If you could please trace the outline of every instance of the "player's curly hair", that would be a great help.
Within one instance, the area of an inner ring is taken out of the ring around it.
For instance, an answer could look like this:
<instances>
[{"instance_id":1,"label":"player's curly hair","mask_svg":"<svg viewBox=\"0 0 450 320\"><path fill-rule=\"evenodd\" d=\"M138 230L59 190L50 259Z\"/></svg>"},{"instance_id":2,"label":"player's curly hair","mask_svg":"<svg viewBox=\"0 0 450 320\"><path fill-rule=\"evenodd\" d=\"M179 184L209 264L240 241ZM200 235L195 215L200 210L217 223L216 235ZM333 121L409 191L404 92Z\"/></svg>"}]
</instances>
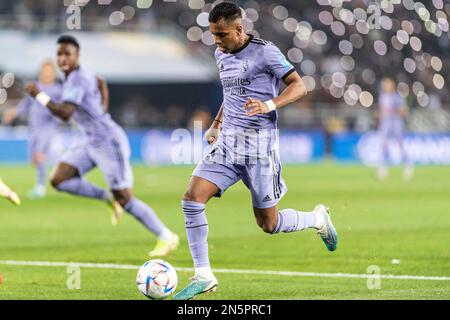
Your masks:
<instances>
[{"instance_id":1,"label":"player's curly hair","mask_svg":"<svg viewBox=\"0 0 450 320\"><path fill-rule=\"evenodd\" d=\"M239 18L242 18L242 15L241 10L238 5L232 2L223 2L216 5L211 11L209 15L209 22L212 23L216 23L223 19L227 22L232 22Z\"/></svg>"},{"instance_id":2,"label":"player's curly hair","mask_svg":"<svg viewBox=\"0 0 450 320\"><path fill-rule=\"evenodd\" d=\"M57 41L57 44L70 44L74 45L79 51L80 47L79 42L77 41L75 37L68 35L63 35L59 37Z\"/></svg>"}]
</instances>

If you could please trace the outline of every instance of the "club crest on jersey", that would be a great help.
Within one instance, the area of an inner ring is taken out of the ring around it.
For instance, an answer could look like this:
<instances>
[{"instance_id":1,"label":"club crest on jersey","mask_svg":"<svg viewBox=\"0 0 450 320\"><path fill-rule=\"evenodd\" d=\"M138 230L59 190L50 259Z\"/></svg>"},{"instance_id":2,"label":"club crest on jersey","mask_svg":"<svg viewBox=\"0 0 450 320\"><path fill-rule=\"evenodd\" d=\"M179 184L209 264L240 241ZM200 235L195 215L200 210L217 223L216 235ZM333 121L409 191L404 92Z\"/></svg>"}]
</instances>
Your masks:
<instances>
[{"instance_id":1,"label":"club crest on jersey","mask_svg":"<svg viewBox=\"0 0 450 320\"><path fill-rule=\"evenodd\" d=\"M246 59L242 61L240 67L241 72L247 72L249 68L249 63L247 59Z\"/></svg>"}]
</instances>

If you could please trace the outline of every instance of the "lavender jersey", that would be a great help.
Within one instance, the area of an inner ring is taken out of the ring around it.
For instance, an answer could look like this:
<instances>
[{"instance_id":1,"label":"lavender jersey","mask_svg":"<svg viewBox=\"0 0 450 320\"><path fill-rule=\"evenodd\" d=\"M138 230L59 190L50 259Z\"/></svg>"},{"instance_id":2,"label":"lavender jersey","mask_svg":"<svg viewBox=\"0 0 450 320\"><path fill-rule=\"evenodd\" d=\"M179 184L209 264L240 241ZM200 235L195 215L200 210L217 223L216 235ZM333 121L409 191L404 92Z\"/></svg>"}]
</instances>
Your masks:
<instances>
[{"instance_id":1,"label":"lavender jersey","mask_svg":"<svg viewBox=\"0 0 450 320\"><path fill-rule=\"evenodd\" d=\"M280 86L280 80L284 79L295 70L276 46L269 42L260 39L256 39L250 36L248 42L237 52L226 54L216 49L216 59L220 72L220 77L223 87L223 104L224 116L222 130L216 143L211 150L195 169L193 175L209 181L216 185L219 190L218 196L222 195L228 188L241 179L251 192L253 206L257 208L265 208L274 207L287 192L287 188L281 174L281 163L278 152L277 111L253 116L247 116L244 107L249 97L263 101L270 100L278 95Z\"/></svg>"},{"instance_id":2,"label":"lavender jersey","mask_svg":"<svg viewBox=\"0 0 450 320\"><path fill-rule=\"evenodd\" d=\"M276 129L277 112L273 111L267 114L262 114L250 117L245 115L244 105L246 104L248 98L258 99L262 101L270 100L278 95L280 86L280 80L284 79L291 73L295 71L294 67L287 61L285 57L273 43L255 38L251 34L248 42L237 52L228 54L216 49L215 56L220 73L220 79L223 87L224 107L224 116L223 129L232 128L257 129Z\"/></svg>"},{"instance_id":3,"label":"lavender jersey","mask_svg":"<svg viewBox=\"0 0 450 320\"><path fill-rule=\"evenodd\" d=\"M269 152L278 149L277 111L253 116L247 116L244 107L249 98L265 101L272 99L278 95L280 87L280 81L284 79L295 70L276 46L270 42L255 38L251 36L245 45L237 52L227 54L217 49L215 55L216 60L220 73L220 78L223 88L223 109L224 115L222 129L217 144L223 147L225 155L229 154L233 157L247 157L263 158L268 156Z\"/></svg>"},{"instance_id":4,"label":"lavender jersey","mask_svg":"<svg viewBox=\"0 0 450 320\"><path fill-rule=\"evenodd\" d=\"M388 124L392 123L403 122L403 118L401 113L401 109L404 105L404 99L397 93L384 93L384 92L380 94L379 100L380 118L381 124L385 123Z\"/></svg>"},{"instance_id":5,"label":"lavender jersey","mask_svg":"<svg viewBox=\"0 0 450 320\"><path fill-rule=\"evenodd\" d=\"M52 115L49 109L44 107L36 100L28 96L21 102L18 108L17 115L21 118L28 117L28 124L31 132L37 131L41 131L45 128L45 132L57 127L60 123L58 119ZM40 91L47 93L53 101L61 102L62 86L58 83L54 83L50 85L46 85L39 83L37 85Z\"/></svg>"},{"instance_id":6,"label":"lavender jersey","mask_svg":"<svg viewBox=\"0 0 450 320\"><path fill-rule=\"evenodd\" d=\"M78 106L72 117L80 129L87 135L88 141L91 145L98 145L114 136L123 134L122 128L112 120L109 113L104 110L101 95L98 86L98 80L95 74L80 67L69 74L63 84L63 93L62 100Z\"/></svg>"},{"instance_id":7,"label":"lavender jersey","mask_svg":"<svg viewBox=\"0 0 450 320\"><path fill-rule=\"evenodd\" d=\"M397 93L384 93L384 92L380 94L379 101L380 117L379 128L379 132L384 139L394 138L399 140L403 138L404 122L403 117L401 113L401 109L404 105L404 99Z\"/></svg>"},{"instance_id":8,"label":"lavender jersey","mask_svg":"<svg viewBox=\"0 0 450 320\"><path fill-rule=\"evenodd\" d=\"M70 73L63 85L63 101L76 105L76 110L72 117L80 128L87 136L87 141L81 141L62 156L61 161L70 165L78 169L79 174L83 175L94 167L98 167L103 173L111 190L121 190L131 188L133 184L133 176L130 163L130 146L126 135L123 129L111 119L110 115L104 109L101 99L97 78L94 74L80 68Z\"/></svg>"}]
</instances>

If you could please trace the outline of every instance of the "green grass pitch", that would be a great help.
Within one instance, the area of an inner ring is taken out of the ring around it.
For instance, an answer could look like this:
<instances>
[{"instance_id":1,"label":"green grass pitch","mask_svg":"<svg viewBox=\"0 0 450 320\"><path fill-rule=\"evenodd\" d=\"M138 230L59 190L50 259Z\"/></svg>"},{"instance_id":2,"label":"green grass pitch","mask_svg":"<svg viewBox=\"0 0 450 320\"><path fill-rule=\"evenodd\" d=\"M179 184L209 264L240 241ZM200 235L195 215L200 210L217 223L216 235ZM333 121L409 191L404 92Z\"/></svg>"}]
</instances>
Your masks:
<instances>
[{"instance_id":1,"label":"green grass pitch","mask_svg":"<svg viewBox=\"0 0 450 320\"><path fill-rule=\"evenodd\" d=\"M371 169L359 166L325 164L303 166L285 166L282 173L290 191L280 203L280 208L292 208L309 211L319 202L330 206L333 221L339 233L340 243L336 252L328 252L319 237L311 230L289 234L267 235L258 228L253 217L250 194L242 183L230 188L221 199L213 199L207 207L210 228L209 237L209 249L213 268L336 273L367 274L367 267L374 265L380 268L381 274L450 277L450 167L419 167L413 180L407 183L402 180L400 167L392 170L390 178L382 182L375 180ZM4 201L0 201L0 260L83 262L140 265L148 260L147 253L154 245L156 239L130 216L126 215L117 227L111 226L107 207L100 202L50 191L45 199L30 201L24 196L34 181L34 172L30 167L4 166L0 168L2 178L22 195L23 205L17 208ZM450 299L450 281L381 279L379 289L368 289L368 279L360 278L311 277L252 274L215 273L219 283L218 292L201 296L197 299ZM67 290L66 283L70 275L65 267L12 266L0 264L0 270L3 280L0 286L0 299L145 299L137 289L135 281L137 270L81 268L81 289ZM170 167L154 168L135 166L135 194L154 208L165 223L181 236L180 248L165 259L176 267L192 268L192 264L184 229L184 219L181 211L180 198L187 185L193 167ZM177 291L187 284L191 273L178 271L179 282ZM100 185L106 186L99 171L94 171L86 177ZM392 259L400 259L400 264L392 264Z\"/></svg>"}]
</instances>

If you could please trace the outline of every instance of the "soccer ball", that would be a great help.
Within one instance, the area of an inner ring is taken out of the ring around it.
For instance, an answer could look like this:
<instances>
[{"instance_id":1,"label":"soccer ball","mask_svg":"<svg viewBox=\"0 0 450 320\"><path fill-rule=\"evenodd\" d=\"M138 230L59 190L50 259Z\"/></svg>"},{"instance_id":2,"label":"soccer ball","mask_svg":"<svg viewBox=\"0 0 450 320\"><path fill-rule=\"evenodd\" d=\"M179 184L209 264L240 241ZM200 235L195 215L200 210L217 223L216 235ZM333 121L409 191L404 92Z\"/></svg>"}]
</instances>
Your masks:
<instances>
[{"instance_id":1,"label":"soccer ball","mask_svg":"<svg viewBox=\"0 0 450 320\"><path fill-rule=\"evenodd\" d=\"M160 259L148 260L139 270L136 279L138 288L145 296L151 299L158 300L166 298L174 292L178 282L176 270L172 265L165 261Z\"/></svg>"}]
</instances>

